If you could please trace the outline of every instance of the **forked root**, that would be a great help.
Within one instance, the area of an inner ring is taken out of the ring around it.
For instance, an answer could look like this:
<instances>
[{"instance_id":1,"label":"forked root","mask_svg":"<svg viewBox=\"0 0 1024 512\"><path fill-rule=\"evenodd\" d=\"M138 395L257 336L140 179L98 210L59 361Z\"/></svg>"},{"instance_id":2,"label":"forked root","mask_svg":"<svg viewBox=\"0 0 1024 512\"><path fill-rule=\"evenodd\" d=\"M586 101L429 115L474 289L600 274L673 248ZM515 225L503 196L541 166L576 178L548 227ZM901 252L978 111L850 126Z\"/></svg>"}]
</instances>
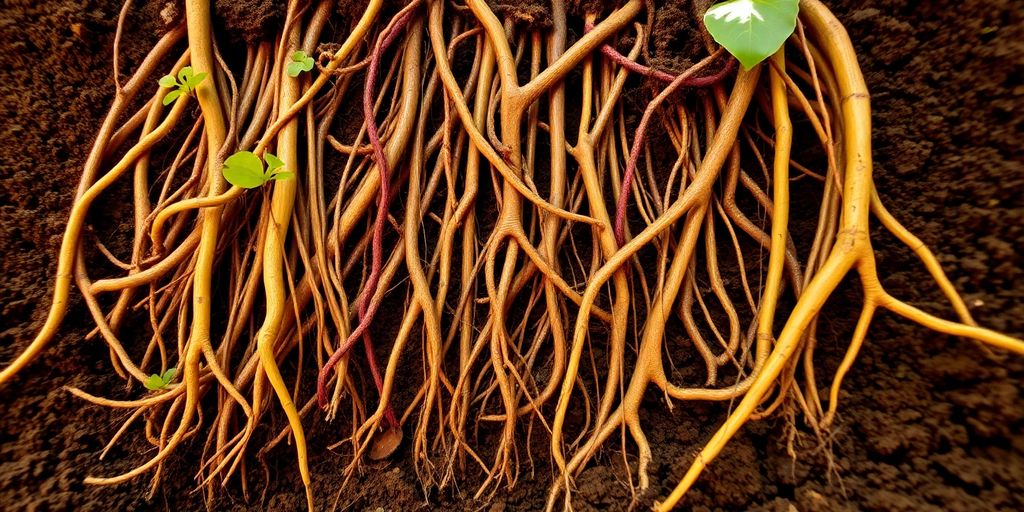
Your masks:
<instances>
[{"instance_id":1,"label":"forked root","mask_svg":"<svg viewBox=\"0 0 1024 512\"><path fill-rule=\"evenodd\" d=\"M844 369L836 375L836 387L858 351L876 306L888 309L927 328L945 334L972 338L997 348L1024 355L1024 341L979 327L940 319L895 299L884 290L879 279L869 236L868 216L873 196L877 197L871 177L871 132L869 95L851 41L839 21L817 0L801 0L801 15L833 65L841 94L845 131L845 173L841 225L835 245L823 267L811 281L793 309L762 371L721 427L700 452L680 482L666 500L655 505L656 510L671 510L757 407L797 349L801 338L814 317L850 270L856 269L862 282L865 305L848 354L843 363ZM911 240L888 219L883 219L889 228L904 241ZM928 256L914 246L915 252L922 254L930 271L937 273ZM949 296L948 280L937 276L938 283ZM966 311L959 299L953 299L959 314ZM838 391L835 386L832 391L833 400ZM886 217L882 208L874 209ZM830 406L829 421L834 413Z\"/></svg>"}]
</instances>

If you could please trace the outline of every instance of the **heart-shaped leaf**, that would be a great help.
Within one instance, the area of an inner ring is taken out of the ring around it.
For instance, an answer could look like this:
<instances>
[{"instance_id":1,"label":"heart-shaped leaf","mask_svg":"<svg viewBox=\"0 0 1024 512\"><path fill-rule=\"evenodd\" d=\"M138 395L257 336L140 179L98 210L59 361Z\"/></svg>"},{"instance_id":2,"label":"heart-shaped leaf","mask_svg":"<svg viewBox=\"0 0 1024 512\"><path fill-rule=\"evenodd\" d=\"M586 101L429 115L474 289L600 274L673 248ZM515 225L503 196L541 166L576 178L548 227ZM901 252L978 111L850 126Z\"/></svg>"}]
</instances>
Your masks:
<instances>
[{"instance_id":1,"label":"heart-shaped leaf","mask_svg":"<svg viewBox=\"0 0 1024 512\"><path fill-rule=\"evenodd\" d=\"M156 374L152 374L143 382L144 386L148 389L152 391L163 389L166 386L161 376Z\"/></svg>"},{"instance_id":2,"label":"heart-shaped leaf","mask_svg":"<svg viewBox=\"0 0 1024 512\"><path fill-rule=\"evenodd\" d=\"M255 188L263 185L266 180L263 163L256 155L248 151L240 151L227 158L224 163L223 175L230 184L246 189Z\"/></svg>"},{"instance_id":3,"label":"heart-shaped leaf","mask_svg":"<svg viewBox=\"0 0 1024 512\"><path fill-rule=\"evenodd\" d=\"M190 66L186 66L179 70L177 75L178 79L178 82L182 84L186 84L188 80L193 74L193 68Z\"/></svg>"},{"instance_id":4,"label":"heart-shaped leaf","mask_svg":"<svg viewBox=\"0 0 1024 512\"><path fill-rule=\"evenodd\" d=\"M750 69L777 51L794 31L799 7L799 0L730 0L713 5L705 14L704 22L712 37L740 61L744 68Z\"/></svg>"}]
</instances>

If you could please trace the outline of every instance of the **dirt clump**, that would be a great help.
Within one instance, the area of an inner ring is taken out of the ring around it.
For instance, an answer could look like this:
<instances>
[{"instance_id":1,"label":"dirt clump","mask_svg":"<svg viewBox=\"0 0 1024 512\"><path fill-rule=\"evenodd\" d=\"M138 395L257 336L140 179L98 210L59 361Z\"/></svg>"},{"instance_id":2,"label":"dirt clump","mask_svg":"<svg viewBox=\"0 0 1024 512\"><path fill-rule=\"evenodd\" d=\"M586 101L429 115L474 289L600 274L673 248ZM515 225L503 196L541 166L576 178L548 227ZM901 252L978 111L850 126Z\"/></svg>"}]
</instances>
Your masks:
<instances>
[{"instance_id":1,"label":"dirt clump","mask_svg":"<svg viewBox=\"0 0 1024 512\"><path fill-rule=\"evenodd\" d=\"M274 36L282 26L288 2L284 0L216 0L213 7L215 25L219 31L225 32L232 42L236 44L251 44L258 43Z\"/></svg>"}]
</instances>

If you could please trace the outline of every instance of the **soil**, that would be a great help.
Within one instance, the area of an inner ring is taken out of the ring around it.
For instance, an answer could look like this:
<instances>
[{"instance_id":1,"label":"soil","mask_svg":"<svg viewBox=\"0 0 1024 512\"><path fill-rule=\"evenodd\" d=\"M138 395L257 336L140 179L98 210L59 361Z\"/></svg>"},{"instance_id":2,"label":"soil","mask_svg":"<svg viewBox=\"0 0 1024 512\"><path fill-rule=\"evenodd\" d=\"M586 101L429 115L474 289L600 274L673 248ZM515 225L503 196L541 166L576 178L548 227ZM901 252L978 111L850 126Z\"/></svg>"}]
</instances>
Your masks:
<instances>
[{"instance_id":1,"label":"soil","mask_svg":"<svg viewBox=\"0 0 1024 512\"><path fill-rule=\"evenodd\" d=\"M1024 79L1024 2L1017 0L933 0L829 1L857 45L874 105L876 183L890 210L935 251L981 324L1021 337L1024 333ZM988 357L972 343L932 333L885 315L874 323L869 340L847 381L831 449L835 473L812 443L798 445L795 462L785 452L783 419L746 426L686 498L684 507L696 510L1024 510L1024 359ZM41 2L5 1L0 14L0 93L5 121L0 130L0 362L9 361L34 336L48 309L55 256L82 162L112 95L110 57L119 3L111 0L68 0ZM155 498L147 502L148 479L110 488L85 487L81 479L90 474L113 474L142 460L145 441L124 442L102 461L97 457L123 416L73 400L60 386L112 389L118 385L102 342L84 339L91 323L81 301L74 301L59 337L40 359L2 390L0 417L0 510L202 510L202 498L193 492L193 468L180 459L169 466ZM451 494L424 497L407 462L373 463L338 496L349 510L445 508L449 509L534 510L541 507L551 475L547 465L527 466L514 489L496 494L487 504ZM698 404L669 411L652 391L644 420L654 451L651 498L665 495L675 484L696 450L723 418L724 407ZM949 311L914 256L892 238L880 235L875 243L885 283L893 293L933 312ZM298 510L304 501L288 446L271 452L268 485L262 500L258 486L246 501L231 487L213 505L218 510ZM609 449L577 479L576 509L625 509L631 497L619 453ZM830 302L818 357L827 371L841 359L858 307L855 285ZM162 3L152 2L132 10L122 51L123 70L135 66L158 36ZM347 460L312 446L315 491L328 505L339 492L338 474ZM318 421L311 438L331 437L330 427Z\"/></svg>"}]
</instances>

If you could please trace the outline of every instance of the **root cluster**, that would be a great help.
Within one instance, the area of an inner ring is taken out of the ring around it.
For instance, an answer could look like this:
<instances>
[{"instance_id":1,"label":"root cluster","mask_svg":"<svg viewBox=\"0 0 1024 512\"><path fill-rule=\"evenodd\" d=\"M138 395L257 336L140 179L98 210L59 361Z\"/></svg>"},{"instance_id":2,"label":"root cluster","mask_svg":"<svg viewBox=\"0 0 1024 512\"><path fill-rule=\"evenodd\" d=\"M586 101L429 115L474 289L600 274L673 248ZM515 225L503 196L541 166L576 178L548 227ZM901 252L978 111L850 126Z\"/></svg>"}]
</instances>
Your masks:
<instances>
[{"instance_id":1,"label":"root cluster","mask_svg":"<svg viewBox=\"0 0 1024 512\"><path fill-rule=\"evenodd\" d=\"M643 398L653 384L669 406L693 400L735 403L718 432L704 445L676 490L655 508L671 509L744 422L773 415L798 414L810 431L825 439L837 412L839 389L880 308L946 334L972 338L996 348L1024 354L1024 342L978 327L933 255L882 206L872 181L869 95L845 30L819 0L802 0L797 32L769 61L747 71L704 34L689 70L648 67L653 4L638 0L570 16L563 0L552 1L549 23L525 23L518 13L497 16L486 1L417 0L399 8L373 0L350 26L339 26L333 1L290 1L277 37L229 53L218 44L208 1L186 0L183 25L166 33L128 79L122 82L86 163L62 244L52 310L37 338L0 375L4 384L39 353L58 330L73 284L83 296L117 373L131 383L131 399L100 398L93 390L69 389L78 398L128 412L110 445L137 429L158 449L147 462L122 475L87 478L90 484L115 484L148 473L157 486L165 463L191 438L202 439L197 480L212 499L216 487L237 480L248 494L250 465L287 438L293 443L311 510L314 505L305 433L315 422L333 422L335 449L350 455L346 478L372 459L408 457L424 488L453 488L471 480L479 499L516 482L525 463L551 460L550 509L569 507L574 478L612 437L628 439L620 448L636 460L637 489L648 488L651 448L639 416ZM888 295L876 271L869 230L871 217L917 254L952 305L957 321L942 320ZM865 302L845 359L826 381L814 372L818 326L826 300L851 271L860 277ZM130 253L115 254L87 234L89 210L115 201L111 186L129 179L135 228ZM225 158L240 150L276 154L295 177L248 191L227 185L221 172ZM189 65L210 77L166 108L156 78ZM298 49L318 59L314 71L291 78L284 70ZM138 383L174 366L181 380L150 394ZM790 217L816 212L812 239L794 238ZM551 442L547 453L523 452L538 435ZM89 268L98 253L110 264ZM794 155L818 154L804 165Z\"/></svg>"}]
</instances>

